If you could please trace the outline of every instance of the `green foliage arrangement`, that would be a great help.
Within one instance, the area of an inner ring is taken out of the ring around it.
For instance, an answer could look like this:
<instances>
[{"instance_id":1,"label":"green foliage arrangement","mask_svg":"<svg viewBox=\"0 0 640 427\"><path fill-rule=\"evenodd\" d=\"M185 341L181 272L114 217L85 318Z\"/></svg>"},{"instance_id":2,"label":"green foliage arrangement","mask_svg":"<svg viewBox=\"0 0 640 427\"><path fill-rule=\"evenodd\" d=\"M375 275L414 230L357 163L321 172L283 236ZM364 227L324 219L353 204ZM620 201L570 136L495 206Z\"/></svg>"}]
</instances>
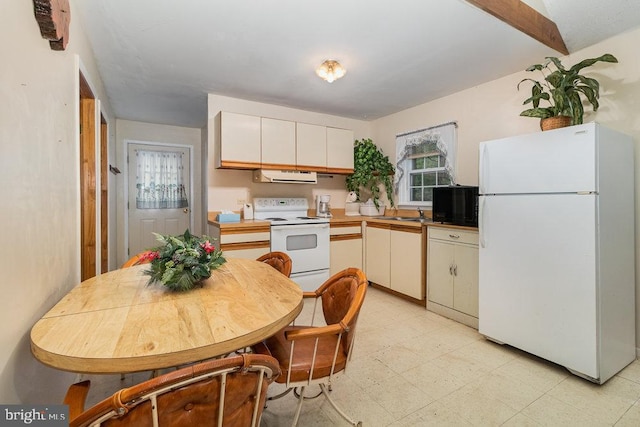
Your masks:
<instances>
[{"instance_id":1,"label":"green foliage arrangement","mask_svg":"<svg viewBox=\"0 0 640 427\"><path fill-rule=\"evenodd\" d=\"M211 276L211 271L219 267L226 262L221 250L217 249L212 243L213 239L207 236L200 237L191 235L188 229L182 236L171 236L154 233L157 239L163 244L146 252L141 256L139 263L150 261L150 268L143 273L150 276L148 284L161 283L173 291L184 291L192 289L197 283Z\"/></svg>"},{"instance_id":2,"label":"green foliage arrangement","mask_svg":"<svg viewBox=\"0 0 640 427\"><path fill-rule=\"evenodd\" d=\"M581 70L598 62L618 63L617 59L612 54L605 54L596 58L586 59L566 69L557 57L547 57L545 63L532 65L525 70L530 72L539 71L545 79L541 82L533 79L527 78L519 82L518 87L525 81L532 83L531 96L524 101L523 105L531 103L533 107L520 113L520 116L532 117L541 119L558 116L566 116L571 117L573 125L583 123L583 117L584 109L581 98L581 94L589 101L595 112L599 107L599 84L597 80L578 74ZM540 107L541 100L549 101L550 107Z\"/></svg>"},{"instance_id":3,"label":"green foliage arrangement","mask_svg":"<svg viewBox=\"0 0 640 427\"><path fill-rule=\"evenodd\" d=\"M391 163L386 155L375 145L371 139L363 139L354 141L354 173L347 176L346 181L347 190L355 192L358 196L358 200L362 201L360 192L363 188L371 197L376 207L379 208L380 189L380 185L384 186L387 197L392 207L395 207L393 196L392 177L395 172L395 168Z\"/></svg>"}]
</instances>

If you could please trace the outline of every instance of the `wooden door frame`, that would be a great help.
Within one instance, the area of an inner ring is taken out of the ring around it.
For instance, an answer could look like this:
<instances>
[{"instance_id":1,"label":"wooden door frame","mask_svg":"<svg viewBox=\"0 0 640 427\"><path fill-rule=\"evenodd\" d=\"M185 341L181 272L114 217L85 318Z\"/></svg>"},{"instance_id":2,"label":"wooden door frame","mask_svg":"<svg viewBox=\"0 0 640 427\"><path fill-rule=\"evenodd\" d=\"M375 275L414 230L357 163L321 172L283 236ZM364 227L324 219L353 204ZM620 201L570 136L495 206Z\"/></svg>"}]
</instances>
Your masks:
<instances>
[{"instance_id":1,"label":"wooden door frame","mask_svg":"<svg viewBox=\"0 0 640 427\"><path fill-rule=\"evenodd\" d=\"M140 145L168 147L176 147L182 149L187 149L189 153L189 194L187 195L189 202L189 226L192 230L195 223L195 219L193 205L195 191L194 184L194 147L189 144L170 143L149 141L145 141L129 139L123 139L124 162L125 166L123 173L124 182L123 186L124 214L124 241L125 259L134 254L130 255L129 232L129 158L128 156L130 144Z\"/></svg>"},{"instance_id":2,"label":"wooden door frame","mask_svg":"<svg viewBox=\"0 0 640 427\"><path fill-rule=\"evenodd\" d=\"M80 71L79 81L80 91L80 159L80 229L81 247L80 251L81 257L81 280L83 281L96 275L97 270L96 239L96 211L97 207L96 188L96 99L88 83Z\"/></svg>"},{"instance_id":3,"label":"wooden door frame","mask_svg":"<svg viewBox=\"0 0 640 427\"><path fill-rule=\"evenodd\" d=\"M100 117L100 204L100 255L101 265L100 272L103 273L109 271L109 265L108 224L109 224L108 207L108 126L104 116L101 112Z\"/></svg>"},{"instance_id":4,"label":"wooden door frame","mask_svg":"<svg viewBox=\"0 0 640 427\"><path fill-rule=\"evenodd\" d=\"M80 251L81 281L109 270L108 233L109 228L108 207L108 143L108 125L105 117L100 108L100 103L83 74L79 69L79 122L80 128L79 139L80 227Z\"/></svg>"}]
</instances>

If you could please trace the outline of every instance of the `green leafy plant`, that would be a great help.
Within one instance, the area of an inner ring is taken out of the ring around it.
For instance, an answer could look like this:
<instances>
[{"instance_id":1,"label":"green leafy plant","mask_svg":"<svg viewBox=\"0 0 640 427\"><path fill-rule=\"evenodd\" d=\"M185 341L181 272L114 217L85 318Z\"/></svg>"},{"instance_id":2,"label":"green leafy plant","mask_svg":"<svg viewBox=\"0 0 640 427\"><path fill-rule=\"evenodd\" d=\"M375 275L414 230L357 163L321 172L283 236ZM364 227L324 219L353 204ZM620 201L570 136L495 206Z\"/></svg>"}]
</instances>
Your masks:
<instances>
[{"instance_id":1,"label":"green leafy plant","mask_svg":"<svg viewBox=\"0 0 640 427\"><path fill-rule=\"evenodd\" d=\"M392 207L395 207L393 196L392 177L396 170L387 156L375 145L371 139L363 139L354 141L354 173L346 177L346 182L347 190L355 192L358 197L358 200L362 200L360 191L364 189L372 199L376 207L379 208L380 189L380 185L384 186L387 197Z\"/></svg>"},{"instance_id":2,"label":"green leafy plant","mask_svg":"<svg viewBox=\"0 0 640 427\"><path fill-rule=\"evenodd\" d=\"M223 256L222 251L218 249L211 243L214 239L207 236L200 237L191 235L188 229L182 236L172 236L155 233L157 240L163 244L142 254L139 263L150 262L150 268L143 273L150 276L148 284L156 282L160 283L175 291L183 291L191 289L199 282L211 276L211 271L221 266L226 260Z\"/></svg>"},{"instance_id":3,"label":"green leafy plant","mask_svg":"<svg viewBox=\"0 0 640 427\"><path fill-rule=\"evenodd\" d=\"M579 74L579 71L598 62L618 63L617 59L612 54L605 54L596 58L586 59L566 69L557 57L547 57L545 63L532 65L525 70L532 72L539 71L543 76L545 80L539 81L527 77L518 83L518 90L523 82L532 82L531 96L524 101L523 105L532 104L533 108L527 109L521 112L520 116L532 117L541 119L558 116L570 116L574 125L583 123L584 108L582 102L581 95L587 99L595 112L599 107L599 84L597 80ZM547 107L539 107L542 100L547 101L551 105Z\"/></svg>"}]
</instances>

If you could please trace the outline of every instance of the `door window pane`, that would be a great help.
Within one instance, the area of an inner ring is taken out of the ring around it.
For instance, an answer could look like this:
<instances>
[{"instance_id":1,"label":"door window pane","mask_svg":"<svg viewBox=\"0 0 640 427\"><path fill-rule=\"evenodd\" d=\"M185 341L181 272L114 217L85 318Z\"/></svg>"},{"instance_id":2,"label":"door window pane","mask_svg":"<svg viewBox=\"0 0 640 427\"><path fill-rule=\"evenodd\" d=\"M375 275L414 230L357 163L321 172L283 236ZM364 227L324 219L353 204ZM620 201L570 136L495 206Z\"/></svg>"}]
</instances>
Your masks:
<instances>
[{"instance_id":1,"label":"door window pane","mask_svg":"<svg viewBox=\"0 0 640 427\"><path fill-rule=\"evenodd\" d=\"M141 209L171 209L188 207L183 175L183 152L135 150L136 156L136 208Z\"/></svg>"}]
</instances>

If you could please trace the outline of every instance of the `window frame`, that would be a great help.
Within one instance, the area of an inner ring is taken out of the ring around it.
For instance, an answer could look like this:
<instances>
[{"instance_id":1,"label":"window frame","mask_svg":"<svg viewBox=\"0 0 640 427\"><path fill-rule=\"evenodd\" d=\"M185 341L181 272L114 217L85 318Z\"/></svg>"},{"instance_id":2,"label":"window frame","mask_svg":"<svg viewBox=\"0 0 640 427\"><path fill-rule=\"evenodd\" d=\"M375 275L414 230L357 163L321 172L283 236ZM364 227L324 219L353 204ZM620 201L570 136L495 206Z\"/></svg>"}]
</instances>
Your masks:
<instances>
[{"instance_id":1,"label":"window frame","mask_svg":"<svg viewBox=\"0 0 640 427\"><path fill-rule=\"evenodd\" d=\"M395 165L398 173L395 184L398 203L399 208L432 207L432 201L411 201L412 188L418 188L412 185L412 176L416 173L436 173L436 182L438 182L438 173L448 173L449 179L446 184L431 186L425 186L423 181L421 187L424 195L424 189L428 187L433 188L440 186L454 185L456 181L455 172L457 142L456 131L457 125L454 121L422 130L396 136L396 159L400 161ZM430 157L436 154L439 156L438 167L418 169L413 168L413 159ZM407 150L411 146L430 143L435 145L424 153L407 154ZM428 132L434 129L442 127L452 125L453 130L448 141L443 141L439 131ZM440 150L443 144L447 149Z\"/></svg>"}]
</instances>

